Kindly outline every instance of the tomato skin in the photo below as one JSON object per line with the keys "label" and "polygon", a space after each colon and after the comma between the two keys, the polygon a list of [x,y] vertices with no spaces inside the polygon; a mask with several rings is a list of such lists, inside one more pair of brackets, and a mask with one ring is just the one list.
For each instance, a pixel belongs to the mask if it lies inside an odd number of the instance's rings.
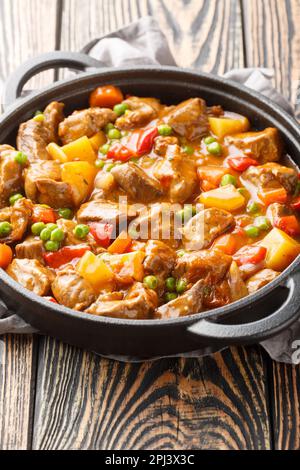
{"label": "tomato skin", "polygon": [[228,165],[233,169],[237,171],[242,172],[246,170],[251,166],[258,166],[259,164],[257,161],[249,157],[231,157],[233,158],[228,158],[227,161]]}
{"label": "tomato skin", "polygon": [[56,252],[52,252],[44,253],[43,258],[47,265],[48,266],[54,269],[58,269],[62,266],[69,263],[75,259],[80,259],[87,251],[91,251],[91,248],[88,246],[67,246],[62,248]]}
{"label": "tomato skin", "polygon": [[36,205],[33,210],[32,221],[34,223],[38,222],[42,222],[46,224],[49,223],[56,223],[58,216],[55,211],[51,208],[47,208],[42,206]]}
{"label": "tomato skin", "polygon": [[120,89],[116,87],[111,85],[103,86],[97,88],[91,93],[90,98],[90,107],[96,107],[113,108],[117,104],[121,103],[124,99],[123,94]]}
{"label": "tomato skin", "polygon": [[11,248],[8,245],[4,244],[0,244],[0,268],[5,269],[7,268],[12,261],[13,257],[13,253]]}
{"label": "tomato skin", "polygon": [[152,148],[153,147],[155,138],[159,135],[158,129],[157,127],[153,127],[140,132],[140,136],[137,143],[137,155],[140,156],[151,152]]}
{"label": "tomato skin", "polygon": [[264,260],[266,258],[267,250],[265,247],[252,245],[253,246],[245,246],[238,251],[233,257],[233,260],[237,262],[238,266],[241,266],[247,264],[258,264]]}
{"label": "tomato skin", "polygon": [[114,227],[112,224],[108,224],[100,223],[97,222],[95,223],[90,224],[90,232],[94,238],[98,245],[104,248],[108,248],[111,243],[112,236],[114,231]]}

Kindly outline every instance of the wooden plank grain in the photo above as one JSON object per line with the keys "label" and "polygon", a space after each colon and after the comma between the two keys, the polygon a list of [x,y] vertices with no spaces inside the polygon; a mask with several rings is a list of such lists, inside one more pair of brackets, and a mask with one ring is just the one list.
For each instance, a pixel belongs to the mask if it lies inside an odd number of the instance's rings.
{"label": "wooden plank grain", "polygon": [[[9,335],[0,338],[0,449],[28,449],[31,445],[32,418],[37,352],[37,340],[30,336],[15,336]],[[55,49],[56,29],[56,10],[57,4],[56,0],[0,0],[0,94],[2,85],[12,71],[24,60],[41,52]],[[46,72],[30,82],[28,87],[39,87],[53,79],[53,72]]]}
{"label": "wooden plank grain", "polygon": [[[300,117],[299,87],[300,69],[300,31],[298,26],[300,18],[300,2],[296,0],[252,0],[251,2],[243,0],[243,14],[245,21],[245,43],[247,66],[260,66],[273,68],[275,72],[274,84],[291,102],[296,110],[296,117]],[[274,445],[275,449],[300,449],[300,366],[291,366],[273,362],[271,368],[270,403],[273,409],[273,424],[272,422]]]}
{"label": "wooden plank grain", "polygon": [[[270,434],[266,399],[265,362],[259,348],[234,348],[207,358],[195,359],[167,359],[141,364],[123,364],[88,353],[45,337],[40,348],[37,394],[33,445],[34,449],[226,449],[261,449],[270,448]],[[155,16],[169,41],[179,64],[199,67],[221,73],[234,66],[244,66],[240,4],[239,0],[193,0],[189,2],[182,0],[169,1],[165,0],[92,0],[86,3],[83,9],[80,0],[64,0],[63,9],[61,47],[65,49],[79,50],[86,42],[147,14]]]}

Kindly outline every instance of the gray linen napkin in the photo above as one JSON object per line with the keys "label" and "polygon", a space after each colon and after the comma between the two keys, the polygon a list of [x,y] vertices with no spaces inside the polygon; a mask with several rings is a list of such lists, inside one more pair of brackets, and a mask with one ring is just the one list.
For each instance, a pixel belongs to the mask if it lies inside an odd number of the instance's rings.
{"label": "gray linen napkin", "polygon": [[[95,40],[86,45],[82,51],[97,59],[105,66],[109,67],[114,66],[157,64],[166,65],[176,65],[166,39],[154,18],[150,17],[144,17],[136,22],[104,37]],[[249,69],[237,69],[229,72],[224,76],[260,92],[292,114],[293,109],[286,99],[272,87],[273,70],[267,69]],[[300,355],[297,351],[300,347],[300,319],[294,325],[275,337],[262,343],[262,345],[273,359],[281,362],[292,363],[300,362]],[[0,306],[0,334],[11,333],[23,334],[37,332],[37,331],[12,312],[8,312],[5,306],[1,301]],[[217,350],[209,347],[189,354],[178,354],[178,356],[193,357],[198,357],[211,354]],[[134,362],[135,358],[116,358]]]}

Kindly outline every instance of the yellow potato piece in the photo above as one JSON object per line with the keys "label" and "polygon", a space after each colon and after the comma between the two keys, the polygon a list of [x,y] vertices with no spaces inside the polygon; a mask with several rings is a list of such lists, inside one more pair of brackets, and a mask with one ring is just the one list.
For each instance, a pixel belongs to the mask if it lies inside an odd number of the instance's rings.
{"label": "yellow potato piece", "polygon": [[204,206],[208,208],[215,207],[221,209],[226,210],[230,212],[235,211],[245,206],[246,200],[245,198],[232,184],[209,191],[205,192],[200,195],[200,201]]}
{"label": "yellow potato piece", "polygon": [[92,146],[95,152],[98,152],[100,147],[104,145],[107,141],[107,139],[105,134],[103,131],[99,131],[99,132],[89,139]]}
{"label": "yellow potato piece", "polygon": [[276,271],[282,271],[288,267],[300,253],[300,245],[297,241],[292,238],[287,234],[279,229],[275,228],[259,243],[267,249],[266,264],[267,268],[272,269]]}
{"label": "yellow potato piece", "polygon": [[113,271],[117,273],[119,277],[127,279],[132,279],[141,282],[144,277],[144,273],[143,262],[145,258],[145,253],[141,251],[137,251],[131,253],[119,255],[112,255],[109,259],[109,263]]}
{"label": "yellow potato piece", "polygon": [[85,201],[92,191],[94,182],[97,172],[96,168],[88,162],[84,161],[80,161],[76,162],[69,162],[62,165],[62,181],[71,185],[75,205],[78,205]]}
{"label": "yellow potato piece", "polygon": [[250,128],[250,124],[249,120],[245,117],[241,116],[240,119],[234,119],[223,117],[218,118],[214,117],[209,117],[209,122],[211,130],[216,136],[220,138],[224,138],[225,136],[243,132],[247,132]]}
{"label": "yellow potato piece", "polygon": [[88,137],[84,136],[62,147],[63,152],[66,154],[68,161],[76,161],[74,160],[82,161],[86,161],[90,163],[94,163],[96,159],[96,154],[90,141]]}
{"label": "yellow potato piece", "polygon": [[92,285],[95,291],[98,292],[102,289],[106,289],[110,287],[114,279],[114,275],[110,268],[100,259],[91,252],[86,252],[85,254],[79,262],[76,267],[77,272]]}
{"label": "yellow potato piece", "polygon": [[47,147],[46,149],[47,151],[50,155],[53,160],[56,160],[62,163],[64,163],[68,161],[68,157],[67,156],[62,149],[62,148],[55,143],[50,143]]}

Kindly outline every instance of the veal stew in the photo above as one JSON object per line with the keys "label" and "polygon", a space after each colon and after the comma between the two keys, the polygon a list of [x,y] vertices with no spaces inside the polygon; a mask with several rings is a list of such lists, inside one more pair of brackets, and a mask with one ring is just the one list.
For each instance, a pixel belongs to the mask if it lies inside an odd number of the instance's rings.
{"label": "veal stew", "polygon": [[224,111],[221,106],[210,107],[198,96],[174,106],[165,106],[156,99],[124,96],[121,90],[113,86],[98,87],[90,96],[90,107],[65,116],[63,103],[53,102],[20,126],[15,148],[4,144],[0,146],[0,266],[21,285],[52,302],[94,315],[135,319],[167,319],[193,314],[226,305],[256,291],[276,278],[300,254],[300,184],[298,170],[283,164],[284,148],[279,132],[274,127],[254,132],[245,116]]}

